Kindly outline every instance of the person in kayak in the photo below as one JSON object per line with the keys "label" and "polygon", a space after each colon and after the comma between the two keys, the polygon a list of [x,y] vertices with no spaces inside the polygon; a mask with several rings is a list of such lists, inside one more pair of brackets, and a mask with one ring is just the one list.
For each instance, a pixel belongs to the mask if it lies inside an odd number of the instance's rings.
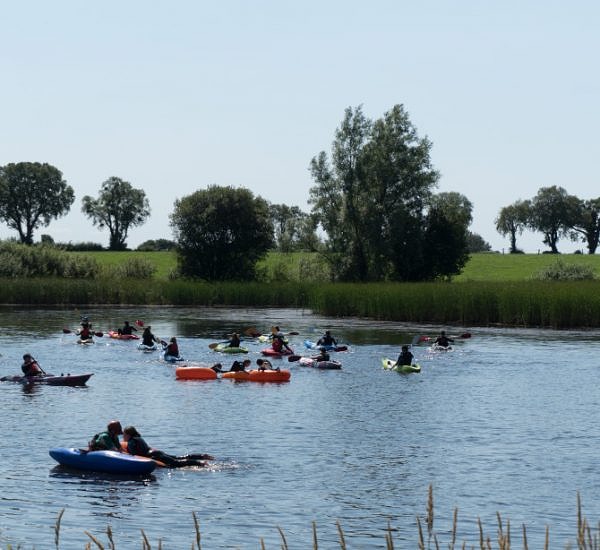
{"label": "person in kayak", "polygon": [[81,341],[88,340],[92,340],[92,337],[91,324],[85,320],[81,322],[81,328],[78,332],[79,337]]}
{"label": "person in kayak", "polygon": [[148,347],[152,347],[156,344],[154,343],[159,343],[159,339],[151,332],[151,327],[149,324],[144,330],[142,334],[142,344]]}
{"label": "person in kayak", "polygon": [[172,468],[188,466],[198,466],[203,467],[207,464],[202,460],[214,460],[213,456],[206,454],[191,454],[180,456],[176,456],[168,454],[158,449],[152,448],[148,445],[134,426],[127,426],[123,431],[123,440],[126,444],[127,452],[132,455],[143,456],[157,460]]}
{"label": "person in kayak", "polygon": [[169,355],[175,357],[179,357],[179,350],[176,338],[172,337],[167,345],[164,341],[163,344],[163,348],[165,352],[165,355]]}
{"label": "person in kayak", "polygon": [[89,441],[88,448],[91,451],[104,450],[108,450],[122,452],[119,437],[123,432],[121,424],[118,420],[113,420],[108,423],[106,430],[94,435],[92,439]]}
{"label": "person in kayak", "polygon": [[396,366],[411,365],[415,356],[409,351],[409,345],[402,345],[401,352],[396,362]]}
{"label": "person in kayak", "polygon": [[438,345],[438,346],[446,348],[450,346],[451,343],[455,343],[453,339],[447,337],[445,331],[441,330],[440,336],[438,336],[434,342],[434,345]]}
{"label": "person in kayak", "polygon": [[260,358],[256,360],[256,361],[258,368],[259,371],[271,370],[280,371],[280,367],[273,367],[272,363],[269,361],[265,359]]}
{"label": "person in kayak", "polygon": [[137,329],[133,326],[129,324],[129,321],[124,321],[124,325],[122,328],[118,329],[118,333],[124,335],[132,335],[134,331],[137,332]]}
{"label": "person in kayak", "polygon": [[293,351],[286,342],[284,334],[280,330],[279,326],[275,326],[271,328],[272,333],[271,334],[272,342],[271,346],[275,352],[282,353],[284,346],[289,352],[293,353]]}
{"label": "person in kayak", "polygon": [[227,347],[235,348],[239,348],[241,343],[240,337],[237,333],[233,333],[227,345]]}
{"label": "person in kayak", "polygon": [[328,361],[330,360],[330,356],[325,346],[322,346],[319,348],[320,352],[318,356],[311,357],[311,359],[318,361]]}
{"label": "person in kayak", "polygon": [[35,376],[40,376],[44,374],[43,371],[37,362],[32,356],[31,354],[27,353],[23,355],[23,364],[21,365],[21,369],[24,375],[28,377]]}
{"label": "person in kayak", "polygon": [[246,368],[247,368],[251,365],[251,361],[250,359],[246,359],[242,362],[238,361],[234,361],[230,369],[230,372],[246,372]]}
{"label": "person in kayak", "polygon": [[321,336],[317,342],[317,346],[333,346],[337,345],[337,341],[336,340],[331,334],[330,330],[326,330],[323,336]]}

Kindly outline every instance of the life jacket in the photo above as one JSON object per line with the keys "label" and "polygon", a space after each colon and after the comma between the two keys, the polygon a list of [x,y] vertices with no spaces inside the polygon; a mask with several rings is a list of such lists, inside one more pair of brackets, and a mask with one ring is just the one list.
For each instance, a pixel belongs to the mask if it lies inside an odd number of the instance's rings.
{"label": "life jacket", "polygon": [[273,338],[272,346],[273,350],[277,352],[281,352],[283,348],[283,343],[281,339],[277,337]]}
{"label": "life jacket", "polygon": [[166,352],[166,354],[171,355],[176,357],[180,355],[179,354],[178,345],[174,343],[170,343],[167,347]]}
{"label": "life jacket", "polygon": [[129,439],[127,443],[127,449],[129,453],[133,455],[144,456],[146,457],[150,455],[150,448],[143,438],[139,437],[134,437]]}
{"label": "life jacket", "polygon": [[106,447],[105,443],[103,441],[104,437],[102,436],[107,435],[113,442],[114,448],[119,448],[120,446],[118,439],[115,442],[115,437],[111,435],[107,430],[102,432],[96,433],[88,443],[90,450],[113,450]]}

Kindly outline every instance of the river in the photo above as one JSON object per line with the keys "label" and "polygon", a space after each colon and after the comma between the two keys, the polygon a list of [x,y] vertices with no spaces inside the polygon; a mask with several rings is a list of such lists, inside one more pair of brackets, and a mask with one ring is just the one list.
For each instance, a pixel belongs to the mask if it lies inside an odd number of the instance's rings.
{"label": "river", "polygon": [[[29,389],[14,383],[0,383],[4,430],[1,446],[0,545],[47,548],[54,545],[54,525],[61,509],[60,549],[83,548],[88,541],[87,530],[108,546],[106,528],[110,525],[117,548],[141,548],[142,529],[154,548],[189,548],[195,539],[193,512],[199,521],[203,548],[258,548],[262,537],[267,548],[281,548],[280,526],[290,549],[312,547],[312,522],[316,522],[319,548],[339,548],[338,521],[350,548],[384,548],[388,523],[397,548],[416,548],[416,516],[425,518],[429,484],[433,486],[435,513],[434,529],[441,544],[447,547],[454,509],[458,507],[458,541],[478,544],[477,518],[481,518],[486,533],[494,540],[497,529],[496,511],[511,524],[513,545],[521,540],[521,524],[526,525],[529,547],[542,547],[547,524],[553,549],[575,542],[577,491],[581,493],[584,511],[593,526],[600,517],[600,501],[595,501],[598,428],[600,332],[463,327],[430,327],[354,319],[327,319],[302,310],[162,308],[64,310],[8,309],[0,309],[0,376],[19,373],[22,354],[30,351],[48,373],[95,373],[85,388],[39,386]],[[161,338],[177,335],[182,355],[191,360],[229,364],[232,360],[208,349],[208,343],[222,341],[225,335],[252,325],[266,332],[273,323],[301,335],[289,337],[293,349],[303,353],[302,339],[316,339],[326,327],[350,350],[335,355],[343,364],[342,371],[318,371],[281,360],[280,365],[293,371],[290,383],[272,384],[175,380],[174,367],[159,360],[158,353],[141,353],[134,343],[97,337],[94,346],[77,346],[74,334],[62,334],[62,327],[76,328],[82,313],[90,317],[95,329],[104,331],[141,318]],[[146,479],[118,479],[109,475],[71,472],[58,466],[47,453],[51,447],[82,447],[113,418],[135,425],[150,444],[171,453],[209,452],[218,459],[207,469],[157,470]],[[415,334],[434,334],[442,328],[452,333],[472,332],[473,338],[457,341],[452,352],[434,354],[423,344],[412,349],[423,370],[420,374],[402,375],[381,369],[381,357],[397,357],[401,343],[409,343]],[[247,341],[253,363],[265,345]]]}

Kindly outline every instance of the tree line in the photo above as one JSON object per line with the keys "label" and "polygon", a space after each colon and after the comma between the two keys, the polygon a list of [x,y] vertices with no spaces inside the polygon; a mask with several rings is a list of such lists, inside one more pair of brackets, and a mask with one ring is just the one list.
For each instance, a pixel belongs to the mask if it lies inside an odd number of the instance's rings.
{"label": "tree line", "polygon": [[579,241],[585,243],[589,254],[595,254],[600,238],[600,198],[590,199],[581,199],[568,193],[564,188],[557,186],[541,187],[533,199],[519,200],[510,205],[503,207],[495,221],[497,230],[501,235],[510,237],[510,253],[520,253],[517,244],[517,236],[522,234],[526,229],[543,234],[542,242],[549,247],[549,252],[558,254],[558,240],[566,238],[574,242]]}
{"label": "tree line", "polygon": [[[361,106],[347,109],[334,137],[330,153],[321,150],[310,162],[310,172],[314,183],[309,192],[310,213],[304,212],[297,207],[270,203],[248,189],[213,185],[176,200],[170,217],[181,275],[209,280],[251,280],[255,278],[256,262],[274,248],[284,252],[303,250],[317,252],[329,262],[338,281],[413,281],[449,278],[461,271],[473,246],[490,249],[482,238],[468,230],[472,217],[472,203],[458,192],[434,193],[441,175],[433,167],[430,156],[432,144],[427,137],[420,137],[403,105],[396,105],[375,121],[366,117]],[[34,231],[68,212],[74,201],[74,193],[57,168],[41,163],[17,163],[0,167],[0,218],[17,231],[22,242],[32,245]],[[144,191],[117,177],[111,177],[102,184],[97,198],[84,196],[81,209],[97,226],[109,229],[111,250],[125,250],[129,229],[144,223],[150,215],[149,203]]]}

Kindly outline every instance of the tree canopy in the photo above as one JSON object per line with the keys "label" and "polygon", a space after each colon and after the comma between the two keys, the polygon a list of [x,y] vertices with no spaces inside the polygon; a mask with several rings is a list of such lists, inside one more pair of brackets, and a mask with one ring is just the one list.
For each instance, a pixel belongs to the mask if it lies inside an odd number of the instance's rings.
{"label": "tree canopy", "polygon": [[0,219],[4,220],[10,228],[17,230],[21,242],[25,244],[32,244],[34,232],[37,228],[48,225],[53,218],[57,218],[68,213],[74,200],[74,191],[63,179],[62,174],[58,169],[48,163],[29,162],[9,163],[0,168]]}
{"label": "tree canopy", "polygon": [[[346,109],[343,120],[335,135],[330,160],[324,151],[311,160],[311,172],[315,184],[310,191],[310,201],[315,215],[326,235],[326,254],[334,265],[341,280],[421,280],[450,276],[459,272],[466,256],[466,231],[471,218],[470,203],[460,195],[442,194],[435,200],[433,192],[440,175],[433,167],[430,158],[431,142],[426,138],[420,138],[403,106],[396,105],[379,120],[372,121],[366,118],[361,107]],[[443,261],[430,257],[441,252],[445,257]],[[442,207],[447,200],[458,200],[457,204]]]}
{"label": "tree canopy", "polygon": [[587,243],[588,253],[593,255],[598,247],[600,236],[600,198],[586,200],[576,199],[574,203],[574,210],[571,229],[581,235],[582,240]]}
{"label": "tree canopy", "polygon": [[134,189],[130,183],[116,177],[111,177],[102,184],[97,200],[87,195],[82,198],[82,212],[92,219],[93,224],[101,228],[108,227],[110,234],[109,250],[125,250],[129,228],[144,224],[150,213],[149,202],[143,189]]}
{"label": "tree canopy", "polygon": [[254,280],[256,272],[256,262],[264,256],[273,244],[273,226],[269,213],[268,202],[256,196],[248,189],[216,186],[210,186],[206,189],[198,191],[175,202],[174,210],[171,216],[171,223],[178,246],[177,250],[179,269],[182,275],[210,280]]}
{"label": "tree canopy", "polygon": [[512,204],[501,209],[499,214],[495,221],[497,231],[504,236],[509,235],[510,239],[510,253],[516,253],[520,252],[516,243],[517,234],[521,235],[527,226],[530,213],[530,202],[519,200]]}

